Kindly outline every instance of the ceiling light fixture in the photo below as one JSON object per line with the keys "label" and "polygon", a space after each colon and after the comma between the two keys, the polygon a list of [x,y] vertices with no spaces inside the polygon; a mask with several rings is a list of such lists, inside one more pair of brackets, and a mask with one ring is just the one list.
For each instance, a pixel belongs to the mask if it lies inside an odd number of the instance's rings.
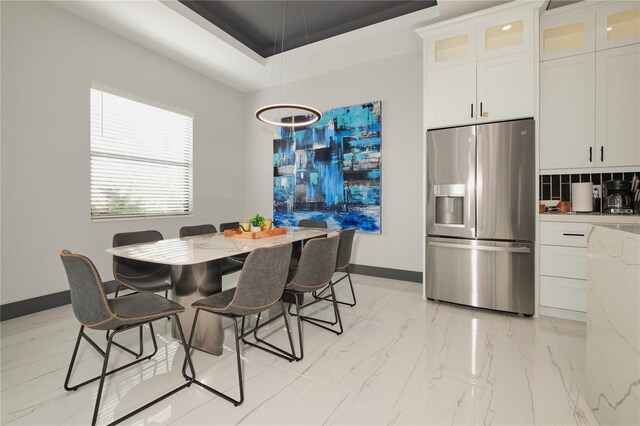
{"label": "ceiling light fixture", "polygon": [[612,30],[613,28],[610,26],[606,28],[607,33],[608,32]]}
{"label": "ceiling light fixture", "polygon": [[[255,113],[256,118],[265,123],[283,127],[300,127],[312,124],[318,121],[322,118],[322,114],[318,109],[305,105],[293,103],[284,103],[279,102],[261,107]],[[282,74],[284,55],[285,33],[286,7],[286,0],[283,0],[282,31],[282,37],[280,57],[280,80],[278,96],[280,99],[282,90]],[[309,58],[313,82],[314,89],[317,99],[317,91],[315,87],[315,83],[313,67],[310,51],[310,45],[305,11],[304,8],[304,2],[300,2],[301,5]],[[274,41],[274,48],[272,58],[272,65],[269,92],[270,98],[275,62],[275,56],[278,38],[278,25],[276,25],[276,33]],[[274,118],[266,117],[269,112],[277,112],[280,117]]]}
{"label": "ceiling light fixture", "polygon": [[512,25],[510,24],[508,24],[502,27],[503,32],[504,31],[507,31],[511,29],[512,27]]}

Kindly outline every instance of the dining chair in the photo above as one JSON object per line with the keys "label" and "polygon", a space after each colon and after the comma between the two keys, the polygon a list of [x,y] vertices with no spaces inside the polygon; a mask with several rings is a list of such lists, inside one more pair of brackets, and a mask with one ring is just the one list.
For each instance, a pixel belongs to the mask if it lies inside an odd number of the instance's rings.
{"label": "dining chair", "polygon": [[[187,347],[191,348],[197,322],[201,311],[210,313],[231,319],[233,323],[239,390],[239,398],[235,399],[224,393],[196,379],[194,374],[191,378],[194,383],[232,403],[236,406],[240,405],[244,399],[244,393],[240,346],[241,340],[247,335],[254,332],[254,329],[244,332],[245,316],[258,314],[279,303],[284,313],[284,305],[281,299],[286,282],[291,251],[291,242],[277,246],[258,248],[250,253],[240,274],[236,287],[208,296],[191,304],[196,310]],[[285,327],[293,356],[287,357],[287,351],[274,352],[263,347],[261,349],[292,361],[295,356],[294,348],[287,316],[284,314]],[[239,329],[238,318],[242,318],[242,329]],[[184,362],[183,367],[183,375],[186,367]]]}
{"label": "dining chair", "polygon": [[299,221],[298,226],[301,227],[306,227],[323,228],[327,228],[327,222],[323,220],[303,219]]}
{"label": "dining chair", "polygon": [[[218,232],[215,226],[211,224],[202,224],[204,225],[186,226],[180,228],[179,233],[180,238],[190,237],[209,234],[214,234]],[[228,257],[220,259],[220,267],[222,275],[234,273],[242,269],[243,263]]]}
{"label": "dining chair", "polygon": [[[295,270],[299,261],[302,251],[304,245],[309,239],[303,240],[293,246],[291,262],[290,269]],[[322,220],[303,219],[298,222],[298,227],[303,228],[320,228],[327,229],[328,227],[327,222]]]}
{"label": "dining chair", "polygon": [[[357,302],[352,282],[348,268],[350,264],[353,242],[356,230],[355,228],[352,228],[339,231],[340,239],[338,249],[335,273],[344,273],[343,276],[333,283],[334,286],[347,277],[352,295],[352,302],[349,302],[337,300],[337,303],[353,307],[355,306]],[[329,289],[329,285],[322,290],[313,294],[316,299],[321,298],[321,299],[330,301],[329,296],[322,296]]]}
{"label": "dining chair", "polygon": [[[239,228],[239,222],[229,222],[225,223],[221,223],[219,229],[220,227],[220,232],[224,232],[226,230],[234,230]],[[229,258],[235,261],[244,263],[245,262],[248,255],[248,253],[242,253],[244,254],[232,255],[234,256],[229,256]]]}
{"label": "dining chair", "polygon": [[[99,380],[92,420],[92,425],[96,424],[106,377],[112,374],[152,358],[156,353],[158,348],[152,322],[171,316],[176,321],[185,355],[185,365],[188,364],[191,372],[195,373],[177,313],[184,313],[184,307],[175,302],[149,292],[142,292],[114,299],[108,299],[103,283],[97,270],[89,258],[79,254],[74,254],[66,249],[59,253],[69,281],[72,308],[75,316],[81,324],[64,384],[64,390],[74,391],[88,384]],[[111,370],[107,370],[114,337],[123,332],[148,324],[154,348],[151,354]],[[82,339],[86,340],[98,353],[103,359],[102,371],[99,375],[75,385],[69,384],[79,347]],[[193,380],[185,376],[186,382],[112,422],[111,424],[118,423],[134,415],[190,385]],[[85,328],[96,330],[112,330],[104,350],[85,333]]]}
{"label": "dining chair", "polygon": [[[113,256],[113,275],[117,284],[115,296],[117,298],[121,289],[129,289],[135,292],[165,292],[165,297],[168,297],[168,291],[172,288],[171,273],[171,266]],[[134,244],[149,243],[163,240],[163,236],[159,231],[153,230],[141,231],[121,233],[116,233],[113,237],[113,247],[117,247]]]}
{"label": "dining chair", "polygon": [[[295,304],[296,310],[295,316],[297,320],[298,336],[299,358],[294,350],[288,354],[298,361],[302,360],[304,355],[302,321],[315,325],[339,335],[343,332],[341,319],[333,285],[331,281],[336,265],[336,260],[339,242],[339,235],[312,239],[305,244],[299,264],[292,277],[286,285],[281,299],[289,305],[286,312],[283,311],[283,316],[287,316],[290,307]],[[309,303],[304,303],[304,295],[320,290],[327,286],[330,290],[333,303],[334,319],[330,321],[318,318],[301,315],[301,311],[323,300],[324,299],[312,299]],[[254,338],[259,342],[265,344],[265,340],[258,337],[256,329],[261,328],[257,323]],[[327,326],[338,324],[338,329]],[[279,352],[283,350],[278,348]]]}

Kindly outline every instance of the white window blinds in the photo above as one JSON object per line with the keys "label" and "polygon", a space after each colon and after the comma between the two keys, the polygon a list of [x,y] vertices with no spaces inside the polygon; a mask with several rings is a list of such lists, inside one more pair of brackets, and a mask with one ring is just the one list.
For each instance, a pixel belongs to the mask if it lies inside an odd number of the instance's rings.
{"label": "white window blinds", "polygon": [[91,88],[91,215],[92,219],[125,217],[180,215],[191,214],[193,202],[192,187],[193,178],[192,163],[192,140],[193,118],[188,116],[118,96]]}

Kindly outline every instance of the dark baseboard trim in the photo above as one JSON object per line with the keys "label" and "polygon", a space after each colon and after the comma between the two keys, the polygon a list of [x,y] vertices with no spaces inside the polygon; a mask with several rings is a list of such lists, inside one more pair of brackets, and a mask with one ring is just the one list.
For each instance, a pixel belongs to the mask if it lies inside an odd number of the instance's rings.
{"label": "dark baseboard trim", "polygon": [[364,265],[350,264],[349,270],[351,273],[377,277],[398,280],[420,283],[423,283],[423,276],[422,272],[388,268]]}
{"label": "dark baseboard trim", "polygon": [[[0,306],[0,321],[3,321],[31,314],[69,304],[71,303],[70,294],[70,290],[59,292],[11,303],[4,304]],[[106,289],[108,293],[114,293],[116,286],[115,281],[109,281],[104,283]]]}
{"label": "dark baseboard trim", "polygon": [[[0,321],[3,321],[66,305],[70,303],[70,292],[68,290],[11,303],[0,305]],[[349,268],[351,273],[363,275],[411,282],[422,283],[422,273],[420,272],[363,265],[351,264]],[[104,282],[107,293],[114,293],[116,285],[115,281]]]}

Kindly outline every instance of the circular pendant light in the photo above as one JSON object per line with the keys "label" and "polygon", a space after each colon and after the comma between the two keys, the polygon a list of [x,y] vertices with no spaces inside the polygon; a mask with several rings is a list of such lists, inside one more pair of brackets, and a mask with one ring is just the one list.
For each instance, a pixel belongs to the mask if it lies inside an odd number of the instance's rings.
{"label": "circular pendant light", "polygon": [[[293,128],[307,126],[317,122],[322,118],[322,114],[318,109],[305,105],[290,103],[274,103],[260,108],[254,113],[257,119],[265,123],[281,127]],[[282,31],[282,37],[280,57],[280,93],[282,89],[282,72],[284,56],[286,9],[286,0],[283,0]],[[304,6],[304,2],[300,2],[302,10],[303,19],[307,44],[307,49],[309,49],[309,40],[308,31]],[[276,33],[274,43],[274,54],[272,57],[272,79],[275,63],[274,59],[276,50],[278,35],[278,30],[276,26]],[[311,67],[312,79],[314,79],[313,63],[309,52],[309,59]],[[317,96],[317,91],[314,80],[314,87]],[[268,91],[271,92],[271,83]]]}
{"label": "circular pendant light", "polygon": [[[284,127],[300,127],[309,125],[315,123],[321,119],[322,115],[320,111],[314,108],[308,106],[296,104],[274,104],[270,105],[267,105],[258,109],[255,114],[257,119],[268,124]],[[287,116],[291,121],[280,119],[270,119],[265,114],[272,111],[279,111]],[[294,113],[286,113],[284,112],[291,109]],[[296,121],[299,117],[302,121]],[[301,113],[295,113],[296,110]]]}

